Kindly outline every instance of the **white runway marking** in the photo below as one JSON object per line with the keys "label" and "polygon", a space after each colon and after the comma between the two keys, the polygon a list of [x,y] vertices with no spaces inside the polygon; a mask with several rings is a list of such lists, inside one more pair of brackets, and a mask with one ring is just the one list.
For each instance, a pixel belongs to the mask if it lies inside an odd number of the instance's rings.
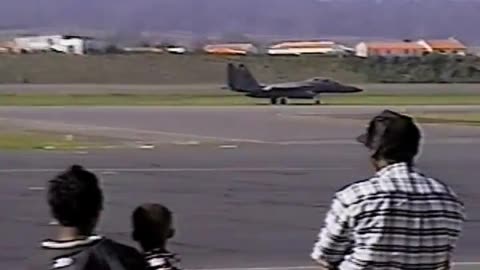
{"label": "white runway marking", "polygon": [[[0,118],[0,120],[20,121],[28,125],[34,125],[36,128],[44,130],[60,130],[64,129],[70,132],[74,131],[83,132],[88,129],[87,135],[93,132],[111,132],[105,136],[118,137],[118,134],[123,134],[129,138],[141,136],[152,135],[178,137],[186,139],[186,141],[170,141],[170,143],[177,145],[197,145],[201,143],[194,139],[212,141],[220,141],[234,143],[248,143],[274,145],[282,145],[286,146],[293,145],[322,145],[326,144],[349,145],[359,145],[353,138],[326,139],[310,140],[295,140],[295,137],[290,140],[268,140],[248,138],[241,138],[218,136],[200,135],[196,134],[144,129],[121,127],[102,126],[82,124],[74,124],[48,120],[36,120],[20,118]],[[480,139],[476,137],[448,137],[428,139],[423,143],[427,145],[444,144],[471,144],[480,143]],[[49,146],[45,146],[44,150],[53,150],[56,148]],[[167,139],[160,138],[157,142],[168,142]]]}
{"label": "white runway marking", "polygon": [[45,190],[45,187],[28,187],[28,190],[33,191],[41,191]]}
{"label": "white runway marking", "polygon": [[173,144],[178,145],[198,145],[201,143],[198,141],[174,141]]}
{"label": "white runway marking", "polygon": [[0,118],[0,120],[20,121],[25,123],[36,124],[40,128],[49,129],[49,124],[52,130],[63,128],[70,130],[79,130],[77,131],[87,130],[108,131],[116,133],[129,132],[135,134],[159,135],[189,138],[194,138],[208,140],[216,140],[234,142],[263,143],[267,143],[265,141],[245,138],[233,138],[217,136],[198,135],[185,133],[172,132],[164,131],[148,130],[132,128],[120,127],[113,127],[92,125],[78,124],[71,124],[57,121],[37,120],[18,118]]}
{"label": "white runway marking", "polygon": [[[313,168],[291,167],[252,167],[248,168],[242,167],[237,168],[88,168],[90,170],[102,173],[105,172],[111,173],[130,172],[200,172],[264,172],[275,171],[279,172],[296,171],[331,171],[352,170],[355,168],[349,167],[317,167]],[[14,168],[12,169],[0,169],[0,173],[45,173],[58,172],[63,170],[66,168]]]}
{"label": "white runway marking", "polygon": [[48,225],[53,226],[59,225],[59,222],[55,220],[51,220],[48,224]]}
{"label": "white runway marking", "polygon": [[219,148],[226,149],[236,149],[239,147],[236,145],[220,145]]}
{"label": "white runway marking", "polygon": [[117,172],[109,171],[102,171],[101,174],[104,175],[114,175],[119,174]]}
{"label": "white runway marking", "polygon": [[154,149],[155,147],[155,146],[150,144],[146,144],[144,145],[140,145],[139,148],[142,149]]}

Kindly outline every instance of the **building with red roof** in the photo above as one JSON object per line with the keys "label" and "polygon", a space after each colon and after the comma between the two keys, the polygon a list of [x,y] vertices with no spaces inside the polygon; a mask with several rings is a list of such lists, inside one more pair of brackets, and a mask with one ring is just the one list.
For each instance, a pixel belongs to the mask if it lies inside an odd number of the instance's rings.
{"label": "building with red roof", "polygon": [[428,52],[432,53],[447,54],[466,55],[467,51],[467,47],[462,43],[456,39],[454,38],[447,38],[449,39],[437,40],[422,40],[418,41],[418,43],[427,48]]}
{"label": "building with red roof", "polygon": [[355,52],[356,50],[356,56],[360,57],[381,56],[421,56],[428,53],[428,49],[424,46],[416,42],[404,41],[387,41],[383,42],[362,42],[356,45]]}
{"label": "building with red roof", "polygon": [[448,54],[457,55],[466,55],[467,51],[467,47],[459,41],[453,38],[448,38],[450,39],[407,41],[392,41],[370,42],[361,42],[355,47],[356,55],[360,57],[381,56],[421,56],[430,53]]}

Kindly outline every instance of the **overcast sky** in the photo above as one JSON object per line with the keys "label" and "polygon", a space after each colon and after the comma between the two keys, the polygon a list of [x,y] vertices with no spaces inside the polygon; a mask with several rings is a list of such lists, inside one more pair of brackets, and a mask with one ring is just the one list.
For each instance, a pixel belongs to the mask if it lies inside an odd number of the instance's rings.
{"label": "overcast sky", "polygon": [[0,28],[53,27],[77,27],[123,31],[149,30],[154,31],[191,31],[198,34],[213,33],[241,33],[295,35],[328,35],[410,37],[427,35],[437,37],[454,35],[463,39],[474,40],[480,39],[480,30],[476,30],[480,24],[480,1],[473,0],[315,0],[2,0],[0,11]]}

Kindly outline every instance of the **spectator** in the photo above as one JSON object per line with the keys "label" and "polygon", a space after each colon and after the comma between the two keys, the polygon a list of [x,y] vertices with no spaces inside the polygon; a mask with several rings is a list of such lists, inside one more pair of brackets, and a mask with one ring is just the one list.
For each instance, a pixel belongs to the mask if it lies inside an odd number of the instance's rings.
{"label": "spectator", "polygon": [[425,176],[414,165],[414,159],[418,152],[421,134],[418,128],[410,117],[386,110],[371,121],[366,133],[356,139],[369,149],[372,163],[377,173],[371,178],[351,184],[336,193],[331,208],[327,214],[325,224],[314,247],[311,257],[327,269],[354,270],[374,269],[405,270],[430,270],[449,269],[452,251],[461,232],[464,220],[464,205],[449,187],[438,180]]}
{"label": "spectator", "polygon": [[92,173],[79,166],[75,165],[57,176],[48,183],[48,203],[53,217],[58,221],[59,225],[55,238],[43,241],[41,245],[41,251],[38,257],[31,261],[31,269],[65,269],[132,270],[145,269],[143,258],[134,248],[128,247],[101,236],[93,233],[103,207],[103,195],[98,183],[97,177]]}
{"label": "spectator", "polygon": [[136,208],[132,215],[133,231],[133,239],[139,243],[144,252],[144,257],[149,269],[156,270],[175,270],[179,269],[177,265],[179,263],[179,259],[176,254],[169,252],[166,247],[168,240],[174,236],[175,232],[173,225],[173,220],[171,211],[164,206],[157,204],[145,204]]}

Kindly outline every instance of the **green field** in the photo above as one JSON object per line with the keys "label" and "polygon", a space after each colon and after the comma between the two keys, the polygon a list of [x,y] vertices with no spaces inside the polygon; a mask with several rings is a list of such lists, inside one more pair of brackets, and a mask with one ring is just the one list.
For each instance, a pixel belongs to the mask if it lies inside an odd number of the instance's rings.
{"label": "green field", "polygon": [[[66,95],[44,94],[39,95],[33,94],[24,94],[22,95],[0,95],[0,106],[232,106],[269,104],[269,100],[251,98],[235,95],[174,95],[144,94],[110,94]],[[480,105],[480,95],[470,94],[405,95],[361,94],[356,95],[347,95],[327,96],[323,98],[324,105]],[[294,99],[291,104],[313,104],[310,100],[296,102]]]}
{"label": "green field", "polygon": [[67,138],[66,136],[57,134],[51,134],[43,132],[36,132],[16,131],[0,129],[3,132],[0,132],[0,149],[17,150],[29,150],[33,149],[56,150],[78,150],[86,148],[97,148],[102,146],[102,142],[84,138]]}
{"label": "green field", "polygon": [[[374,74],[380,75],[384,70],[366,72],[368,64],[354,64],[361,60],[330,56],[306,55],[298,57],[278,56],[274,57],[265,55],[251,56],[216,56],[200,54],[181,55],[159,54],[89,55],[81,56],[54,54],[44,54],[8,55],[0,55],[0,84],[131,84],[153,85],[200,84],[220,84],[225,82],[226,72],[226,65],[230,62],[246,64],[255,75],[260,82],[281,82],[302,80],[313,77],[326,77],[352,84],[361,84],[380,81]],[[412,71],[416,67],[406,67],[407,71]]]}
{"label": "green field", "polygon": [[93,84],[217,84],[225,82],[226,66],[227,62],[241,62],[247,64],[252,71],[258,75],[258,79],[262,81],[279,81],[298,80],[320,76],[331,77],[343,81],[352,82],[365,82],[364,76],[345,69],[337,58],[329,57],[271,57],[265,56],[249,57],[231,57],[200,55],[172,55],[168,54],[158,55],[154,54],[126,55],[94,55],[80,56],[49,54],[39,54],[35,55],[0,55],[0,84],[11,83],[54,84],[70,84],[74,83]]}

